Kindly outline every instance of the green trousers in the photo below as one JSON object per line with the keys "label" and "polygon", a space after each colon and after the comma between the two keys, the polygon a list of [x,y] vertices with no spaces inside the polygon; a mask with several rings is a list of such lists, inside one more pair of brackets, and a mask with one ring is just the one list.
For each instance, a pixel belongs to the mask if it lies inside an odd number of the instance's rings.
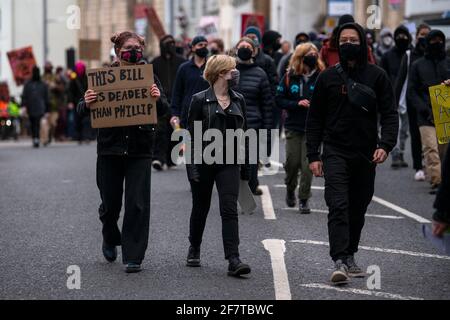
{"label": "green trousers", "polygon": [[286,160],[285,167],[286,175],[285,182],[288,192],[295,192],[296,189],[299,183],[299,171],[300,173],[300,177],[299,200],[307,200],[312,197],[311,190],[313,175],[309,168],[309,163],[307,158],[306,139],[306,134],[290,131],[286,131]]}

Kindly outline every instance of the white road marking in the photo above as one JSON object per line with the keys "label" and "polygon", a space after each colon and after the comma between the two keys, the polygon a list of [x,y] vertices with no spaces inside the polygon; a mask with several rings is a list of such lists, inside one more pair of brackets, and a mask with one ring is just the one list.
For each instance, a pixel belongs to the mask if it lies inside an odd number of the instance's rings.
{"label": "white road marking", "polygon": [[347,293],[354,294],[370,296],[382,298],[392,299],[399,300],[425,300],[422,298],[407,296],[402,296],[402,295],[376,291],[366,290],[347,288],[343,288],[335,287],[327,285],[320,284],[316,284],[304,284],[300,285],[301,287],[308,288],[320,289],[329,290]]}
{"label": "white road marking", "polygon": [[[398,254],[418,257],[429,258],[433,258],[445,260],[450,260],[450,256],[446,256],[424,253],[416,252],[400,250],[393,249],[389,249],[374,247],[363,246],[359,246],[359,249],[368,251],[372,251],[384,253]],[[329,246],[328,242],[317,241],[305,240],[294,240],[289,242],[292,242],[290,243],[309,244],[314,245]]]}
{"label": "white road marking", "polygon": [[395,211],[412,219],[420,223],[427,223],[425,224],[431,223],[431,221],[411,212],[394,204],[375,196],[374,195],[373,200],[374,201]]}
{"label": "white road marking", "polygon": [[261,197],[262,206],[264,214],[265,219],[268,220],[276,220],[276,217],[273,205],[272,198],[270,192],[269,187],[264,185],[260,185],[262,186],[259,186],[263,193]]}
{"label": "white road marking", "polygon": [[292,300],[291,294],[287,271],[285,263],[284,253],[286,252],[285,240],[269,239],[266,240],[262,241],[264,247],[270,254],[274,280],[274,284],[276,300]]}
{"label": "white road marking", "polygon": [[[364,215],[367,217],[379,218],[383,219],[400,220],[405,219],[402,217],[386,215],[368,214]],[[313,213],[327,214],[330,212],[327,210],[325,210],[311,209],[312,214]],[[299,211],[299,209],[295,208],[284,208],[281,210],[288,211]]]}
{"label": "white road marking", "polygon": [[[410,211],[400,207],[390,202],[375,196],[374,195],[373,200],[373,201],[388,208],[416,221],[423,224],[427,224],[431,223],[431,221],[416,214]],[[325,190],[325,187],[321,187],[313,186],[312,189],[315,190]],[[275,185],[276,188],[286,188],[286,186],[284,185]]]}

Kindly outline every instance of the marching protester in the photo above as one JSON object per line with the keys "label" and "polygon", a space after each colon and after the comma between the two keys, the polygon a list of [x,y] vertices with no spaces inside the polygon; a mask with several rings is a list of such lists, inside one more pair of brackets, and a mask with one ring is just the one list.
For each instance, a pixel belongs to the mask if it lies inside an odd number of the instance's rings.
{"label": "marching protester", "polygon": [[[236,46],[237,50],[238,59],[237,69],[240,73],[239,86],[235,89],[245,97],[247,112],[247,125],[248,129],[253,129],[258,130],[263,129],[268,130],[267,138],[270,140],[270,130],[273,126],[272,119],[272,112],[275,107],[274,97],[272,95],[270,85],[266,73],[253,60],[256,53],[256,47],[252,39],[243,37]],[[251,171],[249,185],[253,194],[258,196],[262,195],[262,191],[259,187],[258,172],[258,164],[250,164]],[[271,141],[263,141],[258,139],[258,147],[260,147],[260,143],[267,143],[268,147]]]}
{"label": "marching protester", "polygon": [[[160,47],[161,55],[152,61],[154,74],[160,81],[169,103],[173,93],[173,88],[178,69],[186,60],[181,56],[176,53],[175,39],[172,35],[167,35],[160,40]],[[168,114],[165,119],[161,119],[160,123],[158,124],[155,142],[155,149],[152,164],[153,168],[158,171],[163,170],[163,166],[173,167],[175,165],[172,161],[171,156],[171,152],[174,145],[171,139],[173,129],[170,123],[170,115]]]}
{"label": "marching protester", "polygon": [[224,54],[225,50],[225,46],[223,40],[218,38],[211,41],[209,46],[209,50],[212,56],[213,55]]}
{"label": "marching protester", "polygon": [[447,144],[444,145],[438,144],[436,131],[430,98],[429,87],[437,85],[450,78],[450,58],[446,56],[445,45],[446,38],[444,33],[439,30],[431,30],[426,39],[426,47],[424,56],[413,63],[410,71],[407,94],[408,99],[417,110],[417,119],[422,141],[426,172],[429,177],[431,185],[431,194],[436,194],[442,179],[441,172],[441,162],[443,159],[447,148]]}
{"label": "marching protester", "polygon": [[39,67],[35,66],[32,70],[32,78],[25,84],[22,96],[22,107],[26,108],[30,123],[31,133],[33,141],[33,146],[38,149],[40,145],[40,137],[41,121],[45,114],[47,116],[50,110],[49,101],[49,93],[47,85],[42,80]]}
{"label": "marching protester", "polygon": [[[150,211],[151,175],[151,159],[155,127],[151,125],[98,129],[98,135],[97,182],[102,202],[99,209],[100,219],[103,224],[103,242],[102,249],[105,259],[109,262],[114,262],[117,258],[117,246],[122,246],[122,259],[128,274],[142,271],[141,265],[143,261],[148,244]],[[145,42],[140,36],[131,32],[123,32],[114,35],[111,39],[118,59],[111,67],[139,65],[144,64],[143,56]],[[164,117],[168,110],[167,102],[158,79],[155,76],[155,83],[151,88],[151,96],[157,99],[157,111],[158,117]],[[97,93],[92,90],[87,90],[84,98],[78,105],[77,110],[83,116],[89,116],[89,109],[92,103],[97,102]],[[122,205],[125,182],[125,209],[122,232],[118,229],[118,222]]]}
{"label": "marching protester", "polygon": [[306,43],[298,46],[292,56],[288,71],[282,79],[278,88],[277,97],[277,106],[289,112],[285,122],[286,136],[286,161],[285,165],[286,175],[285,182],[287,187],[286,202],[289,207],[296,207],[296,197],[295,193],[299,182],[299,170],[300,172],[300,186],[299,190],[300,214],[307,214],[311,213],[308,202],[311,197],[312,172],[310,171],[306,148],[306,120],[311,99],[315,88],[315,84],[320,72],[325,69],[325,65],[319,58],[319,50],[311,43]]}
{"label": "marching protester", "polygon": [[[364,224],[366,211],[374,193],[376,166],[386,161],[389,153],[396,144],[398,133],[398,115],[396,111],[396,103],[392,85],[388,76],[382,69],[368,62],[368,52],[365,33],[361,26],[355,23],[349,23],[341,26],[336,35],[339,52],[340,64],[323,72],[318,78],[311,102],[307,123],[307,151],[311,170],[316,177],[325,177],[325,200],[329,208],[328,227],[331,257],[335,263],[335,269],[331,277],[331,283],[340,284],[348,282],[350,276],[364,276],[362,269],[357,265],[354,254],[358,251],[361,234]],[[378,116],[380,117],[381,131],[381,138],[378,137]],[[323,142],[322,156],[320,151]]]}
{"label": "marching protester", "polygon": [[[434,222],[433,225],[433,234],[441,238],[445,232],[450,228],[450,151],[447,149],[446,155],[443,161],[442,170],[442,182],[437,194],[436,200],[434,206],[436,211],[433,217]],[[444,82],[445,85],[450,86],[450,79]]]}
{"label": "marching protester", "polygon": [[[287,55],[284,56],[281,60],[278,67],[278,73],[281,80],[284,76],[289,67],[289,66],[292,56],[292,52]],[[308,34],[302,32],[298,34],[297,34],[294,41],[294,50],[298,45],[309,42],[310,39]]]}
{"label": "marching protester", "polygon": [[[383,55],[380,65],[386,72],[391,79],[392,84],[395,84],[397,80],[400,65],[403,58],[407,53],[410,57],[410,53],[412,38],[408,29],[402,25],[395,30],[394,35],[395,46]],[[399,140],[397,145],[391,153],[392,161],[391,167],[394,169],[403,168],[407,168],[408,165],[404,159],[404,154],[406,146],[406,142],[408,137],[409,125],[407,110],[405,103],[401,103],[398,110],[400,125]]]}
{"label": "marching protester", "polygon": [[415,61],[424,56],[426,44],[426,38],[431,30],[429,26],[425,24],[421,24],[417,29],[416,36],[415,47],[412,51],[407,51],[401,62],[397,79],[395,86],[396,99],[400,109],[406,109],[408,118],[409,130],[411,138],[411,147],[413,162],[413,167],[416,172],[414,178],[417,181],[425,181],[426,177],[423,168],[423,160],[422,145],[420,133],[417,120],[417,111],[413,101],[410,100],[407,94],[408,78],[411,67]]}
{"label": "marching protester", "polygon": [[278,65],[283,55],[279,50],[280,50],[282,46],[281,43],[282,35],[277,32],[277,31],[270,30],[265,32],[262,38],[263,48],[263,52],[269,56],[274,60],[275,66],[279,66]]}
{"label": "marching protester", "polygon": [[56,131],[58,123],[60,108],[62,108],[65,102],[66,87],[64,82],[60,75],[56,73],[53,73],[53,67],[51,63],[47,62],[45,66],[44,71],[43,79],[46,83],[49,89],[49,97],[50,109],[49,116],[47,120],[46,127],[42,132],[43,133],[41,137],[43,143],[45,147],[50,144],[52,140],[56,138]]}
{"label": "marching protester", "polygon": [[191,47],[194,57],[180,66],[178,70],[173,88],[171,103],[172,116],[171,123],[178,122],[182,128],[186,128],[188,111],[191,100],[193,95],[207,89],[209,86],[207,81],[203,77],[204,70],[209,52],[208,47],[208,42],[206,38],[202,36],[196,36],[191,43]]}
{"label": "marching protester", "polygon": [[[324,41],[323,46],[320,52],[320,56],[321,60],[325,63],[326,67],[332,67],[339,63],[340,57],[339,47],[337,35],[339,31],[341,26],[347,23],[355,23],[354,17],[351,15],[346,14],[346,15],[341,16],[338,22],[338,26],[334,29],[330,38]],[[368,63],[375,64],[376,62],[371,50],[368,46],[368,55],[367,53]]]}
{"label": "marching protester", "polygon": [[[74,109],[77,105],[80,100],[84,95],[87,89],[86,65],[80,61],[75,64],[75,73],[69,84],[68,95],[69,109]],[[89,143],[93,138],[93,130],[91,126],[90,119],[88,114],[79,113],[75,112],[74,117],[75,123],[76,139],[80,145],[84,142]]]}
{"label": "marching protester", "polygon": [[[208,165],[204,160],[199,164],[195,162],[195,156],[193,151],[191,164],[187,165],[188,176],[192,189],[193,206],[190,221],[190,229],[189,236],[190,246],[187,259],[187,267],[200,267],[200,252],[206,221],[210,208],[212,192],[215,183],[218,191],[221,217],[222,221],[222,234],[225,257],[229,262],[228,275],[237,277],[250,273],[251,269],[248,265],[241,262],[239,251],[239,232],[237,203],[239,191],[240,180],[249,180],[248,171],[244,165],[242,169],[237,163],[235,157],[233,164],[229,164],[227,156],[230,151],[228,141],[224,141],[223,156],[216,152],[214,164]],[[189,109],[188,128],[192,138],[196,135],[202,135],[211,129],[219,130],[224,138],[227,130],[247,129],[246,120],[246,105],[243,97],[232,89],[237,85],[238,79],[235,59],[225,55],[215,55],[208,60],[204,75],[211,88],[194,95]],[[193,139],[192,149],[201,148],[202,154],[207,145],[196,146]],[[194,132],[195,122],[201,123],[201,132]]]}
{"label": "marching protester", "polygon": [[380,39],[375,45],[375,54],[377,61],[381,61],[381,60],[385,53],[392,49],[394,47],[395,43],[394,38],[390,29],[389,28],[385,28],[381,30],[380,35]]}

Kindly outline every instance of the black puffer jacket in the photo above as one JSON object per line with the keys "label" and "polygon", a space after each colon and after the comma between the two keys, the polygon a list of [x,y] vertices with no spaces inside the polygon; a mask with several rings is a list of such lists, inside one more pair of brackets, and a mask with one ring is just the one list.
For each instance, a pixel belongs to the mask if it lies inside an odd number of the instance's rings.
{"label": "black puffer jacket", "polygon": [[268,79],[273,97],[275,97],[276,93],[276,89],[278,85],[279,81],[279,78],[277,73],[276,66],[274,61],[270,56],[266,54],[265,54],[261,49],[257,55],[256,54],[255,60],[255,64],[264,70],[268,78]]}
{"label": "black puffer jacket", "polygon": [[[154,140],[156,125],[143,125],[141,126],[120,127],[112,128],[103,128],[97,130],[97,154],[105,157],[110,155],[117,156],[143,157],[148,158],[152,157]],[[169,111],[169,106],[162,87],[157,77],[155,75],[154,80],[158,87],[161,93],[161,97],[157,102],[157,114],[159,119],[165,116]],[[86,108],[86,104],[83,97],[77,107],[78,113],[84,116],[89,116],[89,109]]]}
{"label": "black puffer jacket", "polygon": [[[429,87],[441,84],[444,81],[450,79],[450,58],[443,56],[439,59],[436,59],[430,56],[426,51],[425,56],[416,61],[412,66],[409,78],[407,95],[409,103],[410,101],[417,110],[418,122],[418,126],[434,126],[434,122],[429,91]],[[445,35],[440,31],[434,30],[430,32],[427,38],[427,45],[433,37],[440,36],[445,40]]]}
{"label": "black puffer jacket", "polygon": [[275,105],[274,98],[272,94],[270,85],[267,76],[263,70],[255,64],[245,64],[239,63],[236,68],[240,71],[240,81],[237,91],[243,95],[245,99],[247,108],[247,114],[248,128],[253,129],[272,129],[273,123],[272,116]]}

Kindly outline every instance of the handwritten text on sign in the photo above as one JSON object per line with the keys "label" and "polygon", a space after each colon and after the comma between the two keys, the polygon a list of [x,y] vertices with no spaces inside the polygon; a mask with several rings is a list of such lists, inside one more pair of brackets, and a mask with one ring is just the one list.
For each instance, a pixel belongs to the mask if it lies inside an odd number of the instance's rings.
{"label": "handwritten text on sign", "polygon": [[438,139],[440,144],[445,144],[450,143],[450,87],[442,85],[431,87],[429,89],[435,123],[436,130]]}
{"label": "handwritten text on sign", "polygon": [[156,103],[155,99],[151,97],[150,90],[154,82],[152,65],[144,65],[140,66],[135,66],[111,68],[93,69],[87,72],[89,90],[90,89],[94,90],[98,95],[98,101],[91,106],[91,120],[93,128],[105,128],[152,124],[157,124]]}

